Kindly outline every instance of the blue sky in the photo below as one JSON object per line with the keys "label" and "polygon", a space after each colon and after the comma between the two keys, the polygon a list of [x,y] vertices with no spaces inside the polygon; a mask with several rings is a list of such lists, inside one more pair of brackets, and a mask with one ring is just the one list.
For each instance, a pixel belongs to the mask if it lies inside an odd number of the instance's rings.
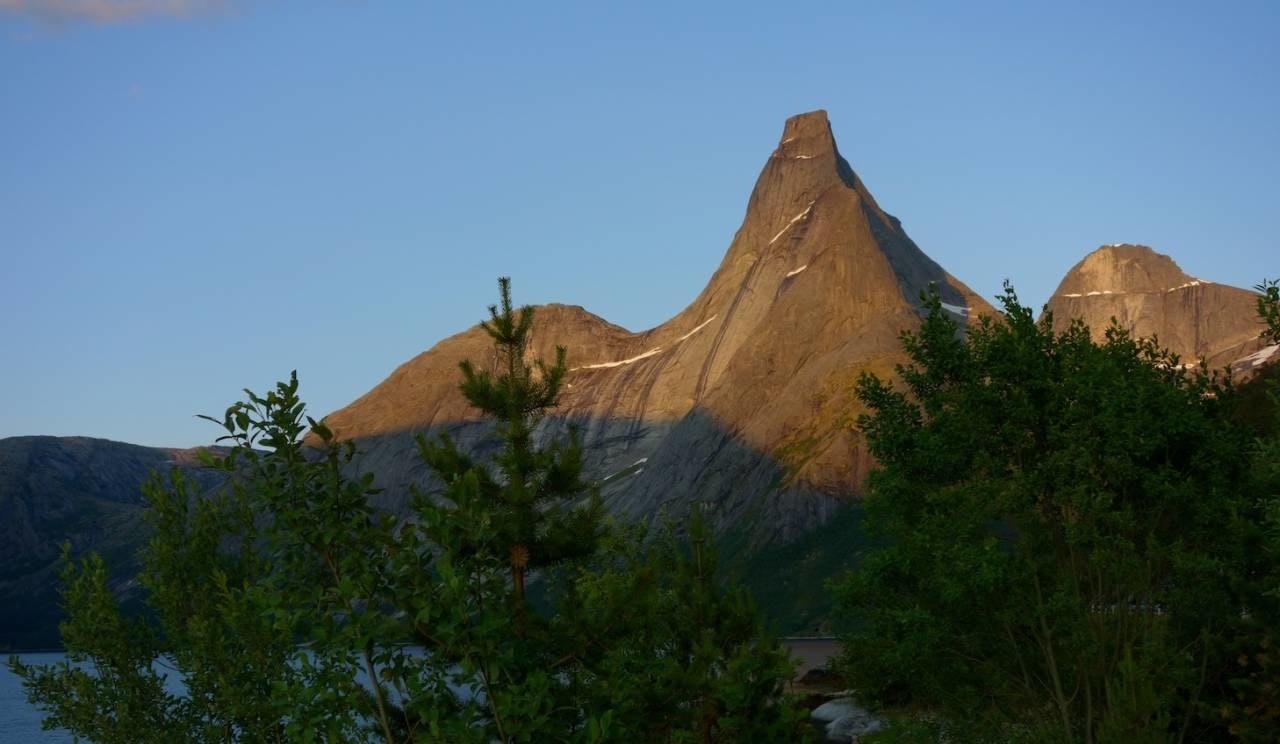
{"label": "blue sky", "polygon": [[713,272],[741,219],[752,186],[789,114],[825,107],[843,154],[924,251],[986,297],[1009,277],[1029,304],[1043,304],[1066,269],[1101,243],[1139,242],[1171,255],[1192,275],[1244,287],[1280,274],[1280,42],[1280,3],[742,3],[475,3],[165,0],[0,0],[0,437],[24,434],[89,435],[168,447],[207,443],[217,432],[194,413],[220,413],[246,387],[262,389],[297,369],[314,413],[323,414],[360,396],[406,359],[484,316],[498,275],[512,275],[518,302],[568,301],[635,330],[661,323],[691,300]]}

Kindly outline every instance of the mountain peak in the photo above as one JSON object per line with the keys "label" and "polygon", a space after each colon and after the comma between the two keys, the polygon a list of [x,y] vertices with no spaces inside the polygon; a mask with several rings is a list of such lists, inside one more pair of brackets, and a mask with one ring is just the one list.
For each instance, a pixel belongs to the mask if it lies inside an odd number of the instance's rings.
{"label": "mountain peak", "polygon": [[786,119],[781,137],[774,153],[775,157],[788,161],[801,161],[814,160],[818,162],[834,162],[840,160],[826,110],[818,110],[794,115]]}
{"label": "mountain peak", "polygon": [[1143,245],[1123,243],[1103,245],[1087,255],[1068,272],[1057,289],[1054,295],[1075,296],[1105,294],[1146,293],[1165,292],[1200,281],[1182,271],[1172,258]]}
{"label": "mountain peak", "polygon": [[[825,110],[791,116],[758,176],[741,222],[716,271],[688,306],[657,327],[632,334],[580,309],[539,312],[530,351],[544,357],[562,344],[574,354],[559,407],[538,430],[540,438],[578,428],[587,476],[609,482],[603,492],[611,510],[643,518],[698,501],[718,525],[740,524],[746,534],[782,538],[823,520],[835,503],[833,495],[853,492],[871,462],[847,424],[853,414],[847,393],[862,370],[890,375],[901,355],[899,334],[920,324],[919,293],[932,285],[958,324],[995,311],[923,253],[907,235],[898,220],[883,211],[839,152]],[[490,433],[457,391],[456,370],[461,359],[489,359],[491,340],[474,326],[405,363],[375,389],[325,420],[339,438],[364,440],[384,479],[389,472],[413,475],[414,432],[446,431],[461,447],[492,452]],[[404,492],[387,491],[385,505],[402,509]]]}
{"label": "mountain peak", "polygon": [[812,138],[822,138],[834,142],[827,113],[823,108],[813,111],[797,114],[786,119],[781,140],[784,143],[793,139]]}
{"label": "mountain peak", "polygon": [[1250,354],[1260,348],[1255,308],[1256,294],[1242,289],[1195,278],[1183,272],[1171,258],[1143,245],[1120,243],[1101,246],[1087,255],[1069,271],[1045,307],[1052,313],[1055,331],[1065,330],[1074,319],[1083,321],[1099,341],[1114,321],[1138,338],[1156,338],[1162,347],[1171,350],[1189,363],[1202,357],[1214,368],[1245,362],[1252,367]]}
{"label": "mountain peak", "polygon": [[1177,265],[1170,256],[1158,252],[1146,245],[1134,243],[1114,243],[1100,246],[1085,257],[1084,262],[1096,257],[1099,258],[1108,257],[1108,260],[1128,260],[1149,263],[1160,263]]}

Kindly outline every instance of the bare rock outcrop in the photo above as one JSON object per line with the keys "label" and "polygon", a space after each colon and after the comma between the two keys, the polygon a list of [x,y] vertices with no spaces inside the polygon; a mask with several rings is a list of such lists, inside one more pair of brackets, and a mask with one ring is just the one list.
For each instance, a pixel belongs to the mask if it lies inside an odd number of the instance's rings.
{"label": "bare rock outcrop", "polygon": [[1237,365],[1264,348],[1258,337],[1262,326],[1257,316],[1254,292],[1193,277],[1183,272],[1170,257],[1141,245],[1115,244],[1100,247],[1070,269],[1048,302],[1055,330],[1064,330],[1074,318],[1085,321],[1095,338],[1101,338],[1113,319],[1137,337],[1155,337],[1161,345],[1177,353],[1185,363],[1194,364],[1202,357],[1213,368]]}

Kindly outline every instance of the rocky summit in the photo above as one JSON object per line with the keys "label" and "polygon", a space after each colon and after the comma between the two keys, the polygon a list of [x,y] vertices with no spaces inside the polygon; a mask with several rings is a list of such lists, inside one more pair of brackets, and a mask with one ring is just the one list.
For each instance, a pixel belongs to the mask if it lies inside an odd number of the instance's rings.
{"label": "rocky summit", "polygon": [[[889,374],[902,358],[899,334],[921,322],[920,291],[936,285],[946,308],[961,325],[992,308],[923,253],[905,233],[899,220],[883,210],[838,150],[824,110],[789,118],[754,187],[742,222],[721,263],[701,293],[674,317],[652,329],[633,333],[575,306],[553,304],[537,307],[532,353],[550,359],[557,344],[568,348],[570,371],[559,406],[540,428],[542,438],[561,437],[573,425],[583,444],[588,475],[602,483],[607,505],[616,513],[644,520],[666,511],[677,516],[697,501],[720,529],[741,528],[753,541],[784,542],[825,521],[842,497],[855,492],[870,463],[852,424],[858,412],[851,388],[861,371]],[[386,508],[402,510],[406,493],[400,484],[430,481],[415,454],[414,435],[447,433],[472,452],[482,455],[498,445],[489,426],[479,420],[458,391],[458,363],[467,358],[482,365],[493,357],[488,336],[476,325],[407,361],[371,391],[325,419],[339,438],[356,440],[363,455],[359,466],[377,474]]]}
{"label": "rocky summit", "polygon": [[1257,293],[1193,277],[1183,272],[1171,258],[1142,245],[1112,244],[1095,249],[1066,274],[1048,303],[1056,330],[1064,330],[1074,318],[1085,321],[1095,338],[1101,338],[1113,320],[1137,337],[1153,337],[1162,345],[1181,356],[1184,363],[1193,364],[1203,357],[1211,368],[1232,367],[1235,372],[1247,372],[1270,356],[1258,336],[1262,326],[1256,311]]}

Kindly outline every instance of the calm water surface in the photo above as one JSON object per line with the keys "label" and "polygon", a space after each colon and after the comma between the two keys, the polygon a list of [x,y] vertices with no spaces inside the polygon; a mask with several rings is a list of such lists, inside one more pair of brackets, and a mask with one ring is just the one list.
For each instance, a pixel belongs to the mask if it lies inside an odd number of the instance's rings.
{"label": "calm water surface", "polygon": [[[21,680],[10,672],[6,666],[0,663],[0,743],[19,742],[37,744],[70,744],[72,737],[64,731],[41,731],[42,713],[28,703],[21,687]],[[825,666],[831,656],[839,652],[839,645],[833,639],[823,638],[783,639],[800,664],[797,676],[816,666]],[[46,665],[58,663],[66,657],[61,651],[17,654],[22,663]],[[179,692],[181,688],[178,682],[170,692]],[[458,688],[454,691],[465,697],[467,693]],[[0,661],[7,660],[8,655],[1,655]]]}
{"label": "calm water surface", "polygon": [[[35,744],[55,743],[60,744],[72,742],[71,736],[64,731],[41,731],[42,714],[27,702],[21,686],[21,680],[10,672],[7,666],[0,665],[0,742],[31,742]],[[24,664],[53,664],[61,661],[66,657],[61,652],[17,654]],[[3,655],[3,660],[7,661],[9,655]]]}
{"label": "calm water surface", "polygon": [[[71,735],[64,731],[41,731],[43,713],[28,702],[22,688],[21,679],[12,673],[4,663],[9,658],[9,654],[0,654],[0,744],[19,743],[45,744],[50,743],[65,744],[73,741]],[[63,652],[35,652],[16,654],[23,663],[38,665],[51,665],[64,661],[66,657]],[[170,694],[181,696],[186,691],[179,675],[171,670],[157,667],[157,671],[166,675],[166,689]],[[449,684],[450,689],[461,699],[468,699],[476,695],[476,691],[468,687]],[[417,647],[406,647],[411,655],[422,654],[423,650]],[[361,672],[356,679],[368,687],[368,677]]]}

